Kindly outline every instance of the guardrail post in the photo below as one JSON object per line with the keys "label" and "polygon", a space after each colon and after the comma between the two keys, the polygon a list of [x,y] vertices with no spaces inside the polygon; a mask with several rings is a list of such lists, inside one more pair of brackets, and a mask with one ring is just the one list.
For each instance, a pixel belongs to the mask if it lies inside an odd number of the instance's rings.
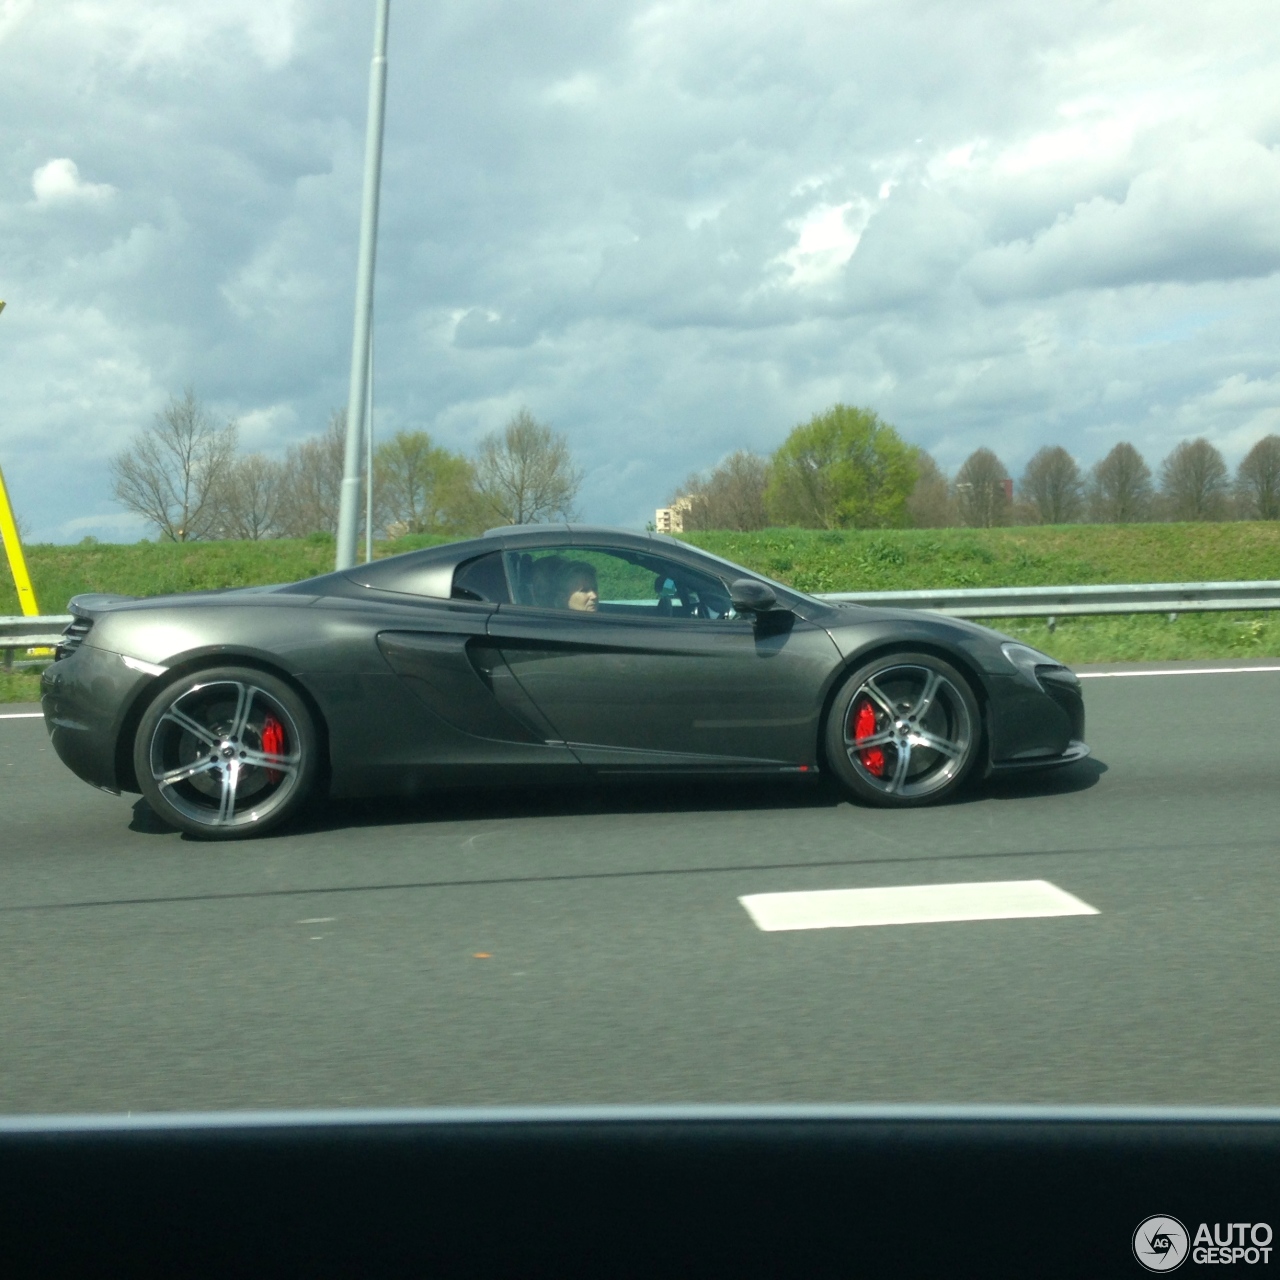
{"label": "guardrail post", "polygon": [[6,673],[12,671],[15,650],[12,648],[5,648],[3,652],[3,669]]}
{"label": "guardrail post", "polygon": [[1056,632],[1057,619],[1056,616],[1050,615],[1047,619],[1047,626],[1050,633]]}

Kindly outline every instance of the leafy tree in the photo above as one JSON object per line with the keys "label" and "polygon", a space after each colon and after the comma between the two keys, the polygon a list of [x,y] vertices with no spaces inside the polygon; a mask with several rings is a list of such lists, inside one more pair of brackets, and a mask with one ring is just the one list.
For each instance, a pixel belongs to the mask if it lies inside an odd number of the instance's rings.
{"label": "leafy tree", "polygon": [[182,398],[172,397],[150,428],[138,434],[127,448],[110,460],[114,496],[121,504],[155,524],[162,540],[181,542],[217,536],[220,531],[225,478],[236,451],[237,429],[233,422],[218,427],[188,386]]}
{"label": "leafy tree", "polygon": [[948,480],[930,453],[918,449],[916,458],[917,478],[906,503],[908,522],[914,528],[931,528],[951,526],[958,522]]}
{"label": "leafy tree", "polygon": [[511,524],[532,523],[555,518],[574,519],[574,503],[584,477],[574,465],[566,437],[534,419],[527,410],[521,409],[501,431],[490,433],[480,443],[475,466],[477,488],[485,506],[499,522]]}
{"label": "leafy tree", "polygon": [[692,499],[692,506],[684,515],[685,530],[710,529],[740,531],[753,531],[765,528],[768,522],[765,495],[768,479],[768,463],[766,459],[749,451],[742,450],[731,454],[708,474],[695,473],[687,479],[679,495]]}
{"label": "leafy tree", "polygon": [[281,509],[284,469],[281,464],[259,453],[236,459],[227,470],[223,487],[221,532],[224,537],[243,540],[260,540],[278,536],[278,521]]}
{"label": "leafy tree", "polygon": [[993,451],[981,447],[967,458],[957,473],[954,485],[955,500],[962,524],[971,527],[994,527],[1007,523],[1010,504],[1010,487],[1008,474],[1003,464]]}
{"label": "leafy tree", "polygon": [[1224,518],[1228,488],[1228,472],[1221,453],[1204,438],[1179,443],[1163,462],[1161,468],[1161,494],[1168,517],[1173,520],[1196,521],[1218,520]]}
{"label": "leafy tree", "polygon": [[776,524],[833,529],[855,527],[901,527],[907,522],[907,499],[918,478],[917,451],[902,440],[895,429],[869,410],[838,404],[794,429],[773,456],[765,499],[771,521]]}
{"label": "leafy tree", "polygon": [[289,446],[284,465],[278,521],[283,536],[304,537],[314,533],[336,533],[345,463],[346,409],[339,409],[332,412],[326,432]]}
{"label": "leafy tree", "polygon": [[1272,434],[1257,442],[1241,462],[1237,471],[1235,493],[1238,509],[1242,517],[1247,519],[1268,520],[1280,519],[1280,436]]}
{"label": "leafy tree", "polygon": [[1152,501],[1152,475],[1143,458],[1131,444],[1123,441],[1114,446],[1109,453],[1092,468],[1088,491],[1090,517],[1098,523],[1128,523],[1144,521],[1150,517]]}
{"label": "leafy tree", "polygon": [[1020,482],[1019,489],[1022,500],[1033,506],[1040,522],[1047,525],[1070,523],[1079,519],[1084,505],[1084,481],[1078,466],[1072,457],[1061,446],[1046,446],[1037,451],[1029,461]]}
{"label": "leafy tree", "polygon": [[475,485],[474,468],[468,460],[433,444],[425,431],[401,431],[375,449],[374,468],[375,527],[407,533],[430,533],[465,534],[479,531],[484,519]]}

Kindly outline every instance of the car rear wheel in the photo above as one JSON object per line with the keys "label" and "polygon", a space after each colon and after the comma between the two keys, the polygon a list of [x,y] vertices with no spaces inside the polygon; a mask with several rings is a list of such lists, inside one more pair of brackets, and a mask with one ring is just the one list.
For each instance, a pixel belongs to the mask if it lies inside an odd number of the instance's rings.
{"label": "car rear wheel", "polygon": [[860,800],[886,807],[912,807],[936,802],[958,790],[977,760],[981,739],[981,721],[977,701],[967,681],[953,666],[930,654],[901,653],[874,660],[854,672],[839,689],[826,724],[825,741],[828,764],[841,783]]}
{"label": "car rear wheel", "polygon": [[281,679],[252,668],[225,667],[195,672],[164,688],[143,714],[134,743],[134,763],[140,790],[160,818],[186,832],[208,839],[237,839],[261,833],[283,823],[303,806],[314,786],[318,765],[318,739],[313,719],[299,695]]}

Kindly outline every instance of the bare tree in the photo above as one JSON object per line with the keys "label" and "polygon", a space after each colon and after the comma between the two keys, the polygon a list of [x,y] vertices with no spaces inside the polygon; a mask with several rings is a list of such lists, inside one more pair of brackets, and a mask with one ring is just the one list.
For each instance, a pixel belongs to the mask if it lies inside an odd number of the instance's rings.
{"label": "bare tree", "polygon": [[341,489],[345,462],[346,412],[341,408],[332,413],[327,429],[323,434],[289,446],[283,468],[278,523],[283,536],[302,537],[319,532],[336,533]]}
{"label": "bare tree", "polygon": [[179,542],[216,536],[220,528],[225,475],[234,458],[238,431],[233,422],[218,427],[188,386],[182,398],[172,397],[150,428],[136,435],[129,447],[109,461],[115,499],[156,526],[162,539]]}
{"label": "bare tree", "polygon": [[572,519],[574,502],[583,480],[583,473],[574,466],[566,438],[533,418],[527,410],[521,409],[501,431],[490,433],[480,443],[476,464],[476,485],[488,509],[503,523],[516,524],[533,523],[553,518]]}
{"label": "bare tree", "polygon": [[1161,465],[1161,493],[1168,519],[1189,521],[1212,521],[1224,518],[1228,488],[1228,472],[1221,453],[1204,438],[1179,443]]}
{"label": "bare tree", "polygon": [[1150,518],[1152,501],[1152,475],[1143,458],[1131,444],[1123,441],[1114,446],[1106,456],[1092,467],[1090,476],[1088,500],[1091,519],[1100,523],[1125,523],[1140,522]]}
{"label": "bare tree", "polygon": [[1241,462],[1237,471],[1235,493],[1238,510],[1242,518],[1258,520],[1280,520],[1280,436],[1272,434],[1257,442]]}
{"label": "bare tree", "polygon": [[1061,446],[1046,446],[1037,451],[1029,461],[1020,482],[1019,489],[1022,500],[1033,506],[1041,524],[1051,525],[1069,523],[1079,519],[1083,506],[1083,478],[1076,462]]}
{"label": "bare tree", "polygon": [[957,473],[954,485],[955,499],[962,524],[971,527],[993,527],[1007,523],[1011,497],[1008,473],[999,458],[990,449],[980,448],[968,457]]}
{"label": "bare tree", "polygon": [[224,537],[243,540],[261,540],[277,536],[283,491],[284,468],[281,464],[257,453],[235,460],[227,470],[223,486],[221,530]]}
{"label": "bare tree", "polygon": [[918,477],[912,490],[907,499],[907,513],[910,526],[917,528],[935,528],[956,525],[958,519],[948,480],[930,453],[919,449],[916,458]]}
{"label": "bare tree", "polygon": [[376,448],[374,470],[375,528],[404,533],[478,533],[484,522],[472,464],[465,458],[433,445],[426,431],[400,432]]}
{"label": "bare tree", "polygon": [[684,517],[684,529],[689,530],[708,529],[742,531],[753,531],[765,528],[768,523],[764,497],[768,481],[768,460],[752,452],[741,450],[730,455],[707,474],[696,473],[688,478],[679,495],[691,498],[694,504]]}

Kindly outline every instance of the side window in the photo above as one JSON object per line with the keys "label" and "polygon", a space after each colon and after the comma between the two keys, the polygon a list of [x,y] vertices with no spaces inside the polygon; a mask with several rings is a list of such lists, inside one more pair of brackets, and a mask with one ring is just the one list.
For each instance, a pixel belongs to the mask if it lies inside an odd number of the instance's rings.
{"label": "side window", "polygon": [[718,579],[661,557],[643,553],[586,546],[506,553],[507,571],[514,603],[537,607],[633,617],[715,620],[733,616],[726,586]]}
{"label": "side window", "polygon": [[508,603],[511,598],[501,552],[494,552],[460,565],[455,572],[451,593],[453,598],[475,600],[496,603]]}

